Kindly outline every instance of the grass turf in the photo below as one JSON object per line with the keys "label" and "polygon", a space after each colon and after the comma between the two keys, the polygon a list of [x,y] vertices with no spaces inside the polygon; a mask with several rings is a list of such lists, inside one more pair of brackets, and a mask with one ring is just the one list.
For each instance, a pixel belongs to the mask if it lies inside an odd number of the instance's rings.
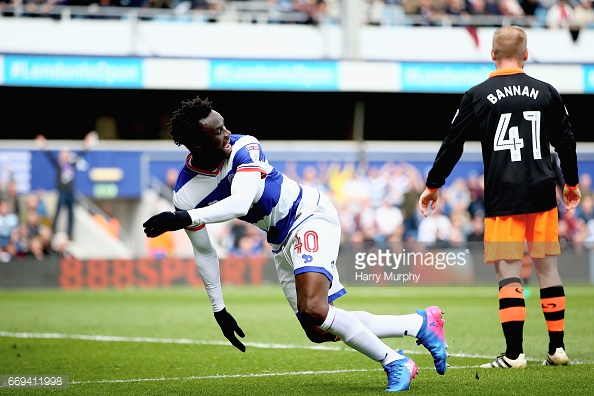
{"label": "grass turf", "polygon": [[[112,290],[67,292],[56,290],[0,290],[0,374],[64,374],[69,376],[69,387],[57,389],[18,389],[0,388],[0,394],[121,395],[368,395],[384,393],[386,378],[379,364],[339,343],[316,345],[307,340],[278,286],[224,288],[226,305],[246,334],[247,352],[243,354],[228,344],[213,318],[208,299],[203,290],[189,288]],[[592,338],[594,286],[567,286],[566,349],[574,364],[567,367],[541,367],[547,349],[548,337],[537,293],[526,300],[527,318],[524,333],[524,349],[530,365],[526,370],[479,369],[478,365],[494,359],[505,347],[498,316],[497,287],[395,287],[373,288],[349,287],[347,295],[338,300],[337,306],[349,310],[365,310],[378,314],[405,314],[430,305],[439,305],[445,312],[450,367],[443,377],[435,372],[430,354],[410,337],[384,340],[394,349],[403,349],[421,368],[407,395],[589,395],[594,394],[594,345]]]}

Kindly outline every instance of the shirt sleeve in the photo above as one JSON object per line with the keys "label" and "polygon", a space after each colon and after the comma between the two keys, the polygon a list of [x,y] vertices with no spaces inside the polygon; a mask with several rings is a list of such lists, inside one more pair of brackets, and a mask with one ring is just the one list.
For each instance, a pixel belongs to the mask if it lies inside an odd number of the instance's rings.
{"label": "shirt sleeve", "polygon": [[192,244],[193,248],[195,262],[200,276],[204,284],[205,289],[210,300],[213,312],[218,312],[225,308],[222,292],[220,278],[219,262],[217,254],[211,242],[206,227],[196,231],[191,231],[185,230]]}
{"label": "shirt sleeve", "polygon": [[192,219],[192,223],[189,227],[196,227],[204,224],[224,222],[239,217],[245,216],[248,212],[255,200],[261,185],[264,181],[258,168],[255,168],[250,171],[246,170],[235,173],[231,186],[231,192],[230,196],[209,206],[193,209],[188,211]]}
{"label": "shirt sleeve", "polygon": [[437,154],[432,168],[428,174],[426,186],[431,189],[439,188],[444,185],[446,180],[459,160],[463,152],[464,144],[473,128],[474,118],[474,111],[472,103],[472,96],[467,92],[463,97],[447,134]]}
{"label": "shirt sleeve", "polygon": [[555,149],[560,161],[560,165],[565,183],[571,186],[577,185],[579,180],[575,138],[572,131],[567,110],[558,92],[552,88],[553,109],[557,112],[555,121],[559,128],[551,132],[549,137],[551,144]]}

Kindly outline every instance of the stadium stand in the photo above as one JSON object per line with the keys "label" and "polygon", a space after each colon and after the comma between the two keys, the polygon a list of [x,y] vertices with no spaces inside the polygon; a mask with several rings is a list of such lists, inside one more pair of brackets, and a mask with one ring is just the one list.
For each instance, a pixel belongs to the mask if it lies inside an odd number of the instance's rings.
{"label": "stadium stand", "polygon": [[[0,5],[0,15],[7,17],[46,17],[56,19],[83,18],[100,19],[130,19],[211,23],[222,22],[256,23],[332,24],[340,23],[343,5],[337,0],[249,0],[245,1],[235,0],[99,0],[47,0],[1,0]],[[550,0],[365,0],[364,11],[365,23],[370,25],[393,26],[397,25],[446,27],[451,26],[499,26],[512,23],[527,27],[557,28],[561,27],[594,28],[594,13],[591,0],[559,0],[564,3],[563,22],[558,21],[558,3]]]}

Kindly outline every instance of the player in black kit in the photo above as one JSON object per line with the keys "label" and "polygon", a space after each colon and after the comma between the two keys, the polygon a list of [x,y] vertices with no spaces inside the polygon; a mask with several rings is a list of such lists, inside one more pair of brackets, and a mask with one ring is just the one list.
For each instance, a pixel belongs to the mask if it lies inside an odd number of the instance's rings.
{"label": "player in black kit", "polygon": [[419,200],[419,208],[426,217],[430,206],[435,209],[439,188],[443,185],[461,156],[465,140],[481,140],[485,182],[485,262],[494,264],[499,287],[499,316],[506,342],[506,352],[494,361],[480,367],[525,368],[527,364],[523,349],[523,326],[527,315],[520,276],[525,243],[528,247],[539,282],[541,303],[549,334],[548,356],[542,364],[559,365],[570,364],[563,343],[564,331],[565,296],[557,265],[557,257],[560,253],[558,238],[558,215],[555,186],[556,181],[551,159],[550,145],[554,147],[559,157],[564,180],[563,198],[567,210],[573,210],[580,202],[576,146],[567,111],[557,90],[549,84],[526,75],[523,66],[528,57],[527,36],[524,30],[516,26],[503,26],[494,32],[491,55],[496,67],[487,80],[466,91],[427,178],[426,187]]}

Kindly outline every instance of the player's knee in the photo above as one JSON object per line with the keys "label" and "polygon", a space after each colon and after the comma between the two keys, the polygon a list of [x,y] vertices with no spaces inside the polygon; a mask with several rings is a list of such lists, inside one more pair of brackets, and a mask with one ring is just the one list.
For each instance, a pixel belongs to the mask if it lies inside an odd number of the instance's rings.
{"label": "player's knee", "polygon": [[304,324],[309,325],[320,326],[325,320],[328,313],[328,306],[321,304],[304,304],[299,310],[299,315],[300,319]]}
{"label": "player's knee", "polygon": [[[311,331],[306,331],[306,334],[309,340],[314,343],[319,344],[330,341],[330,337],[326,334],[322,334]],[[336,337],[332,337],[333,340]]]}
{"label": "player's knee", "polygon": [[336,341],[337,337],[333,334],[328,332],[321,329],[317,326],[309,325],[301,322],[303,328],[308,338],[311,342],[319,344],[319,343],[330,342]]}

